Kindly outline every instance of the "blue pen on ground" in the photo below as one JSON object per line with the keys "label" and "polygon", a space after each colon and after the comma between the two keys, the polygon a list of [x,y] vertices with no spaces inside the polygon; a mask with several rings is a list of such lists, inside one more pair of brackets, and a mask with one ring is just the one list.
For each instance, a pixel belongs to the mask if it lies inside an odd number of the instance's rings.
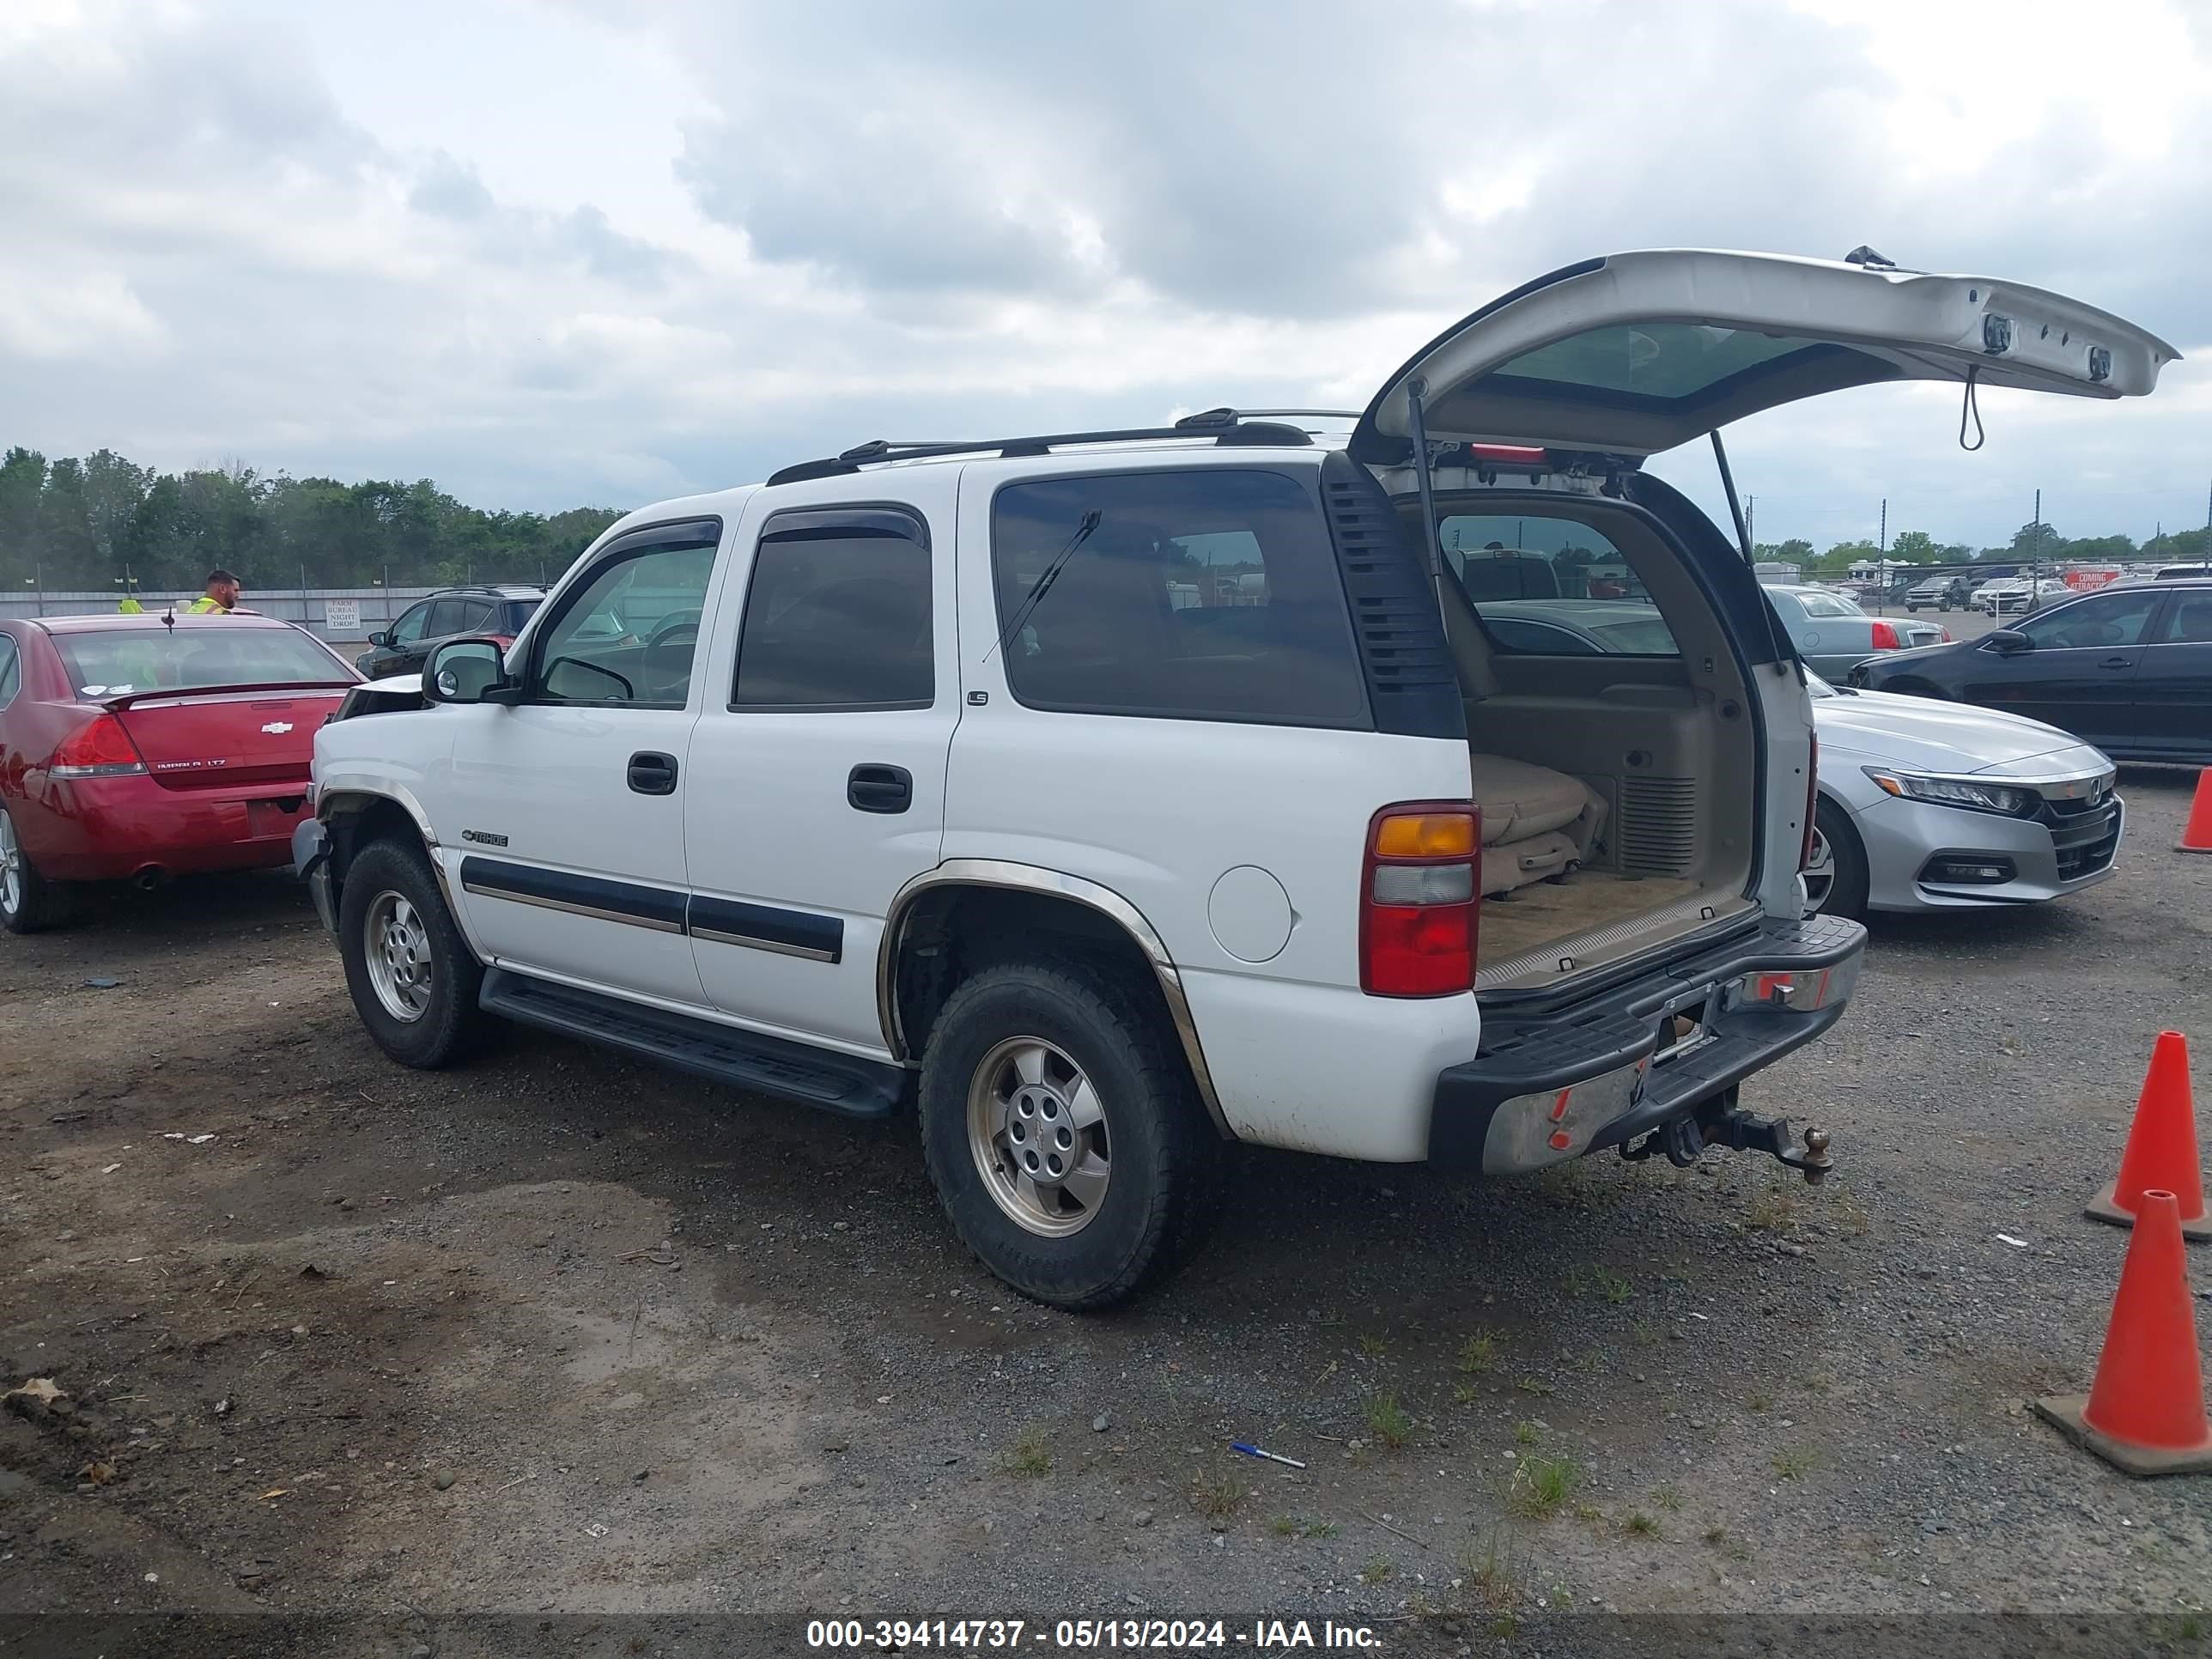
{"label": "blue pen on ground", "polygon": [[1252,1457],[1275,1462],[1296,1468],[1304,1469],[1308,1466],[1303,1462],[1247,1443],[1239,1442],[1231,1443],[1231,1450]]}

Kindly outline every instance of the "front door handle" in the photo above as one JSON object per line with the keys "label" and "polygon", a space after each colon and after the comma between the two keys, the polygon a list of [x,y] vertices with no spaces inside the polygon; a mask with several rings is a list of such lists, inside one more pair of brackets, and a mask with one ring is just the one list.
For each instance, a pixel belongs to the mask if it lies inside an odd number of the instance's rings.
{"label": "front door handle", "polygon": [[665,796],[674,793],[677,786],[678,768],[675,757],[658,751],[639,751],[629,757],[627,770],[628,786],[633,792],[648,795]]}
{"label": "front door handle", "polygon": [[874,813],[894,814],[905,812],[912,804],[913,789],[911,775],[906,769],[886,764],[866,763],[854,767],[848,777],[848,802],[855,810]]}
{"label": "front door handle", "polygon": [[2133,659],[2126,656],[2113,656],[2104,659],[2100,665],[2102,669],[2112,670],[2122,670],[2132,665]]}

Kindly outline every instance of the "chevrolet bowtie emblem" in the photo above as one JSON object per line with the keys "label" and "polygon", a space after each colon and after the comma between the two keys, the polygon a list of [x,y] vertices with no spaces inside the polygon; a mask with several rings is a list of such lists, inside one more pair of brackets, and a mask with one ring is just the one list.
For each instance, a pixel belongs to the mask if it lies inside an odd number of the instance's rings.
{"label": "chevrolet bowtie emblem", "polygon": [[262,726],[260,729],[264,733],[275,735],[287,733],[294,729],[292,723],[280,720],[267,723]]}

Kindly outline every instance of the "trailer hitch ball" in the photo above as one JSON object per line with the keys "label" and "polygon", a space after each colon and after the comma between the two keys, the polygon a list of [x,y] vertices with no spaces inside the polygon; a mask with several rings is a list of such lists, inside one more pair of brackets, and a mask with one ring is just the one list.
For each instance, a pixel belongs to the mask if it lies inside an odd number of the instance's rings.
{"label": "trailer hitch ball", "polygon": [[1807,1127],[1802,1137],[1804,1150],[1798,1163],[1808,1184],[1820,1185],[1833,1166],[1829,1153],[1830,1137],[1827,1132],[1817,1127]]}

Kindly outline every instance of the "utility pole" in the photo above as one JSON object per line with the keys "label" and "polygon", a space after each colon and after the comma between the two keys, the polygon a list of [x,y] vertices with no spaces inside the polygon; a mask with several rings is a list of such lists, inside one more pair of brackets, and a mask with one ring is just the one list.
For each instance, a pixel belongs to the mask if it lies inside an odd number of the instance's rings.
{"label": "utility pole", "polygon": [[1747,538],[1751,541],[1755,554],[1757,544],[1755,532],[1755,516],[1756,497],[1753,494],[1746,497],[1746,513]]}
{"label": "utility pole", "polygon": [[1887,498],[1883,497],[1881,501],[1876,561],[1877,614],[1886,611],[1888,586],[1888,576],[1887,556]]}
{"label": "utility pole", "polygon": [[2031,588],[2024,610],[2033,611],[2036,607],[2040,576],[2040,532],[2041,529],[2040,492],[2039,488],[2034,494],[2034,509],[2031,529]]}

